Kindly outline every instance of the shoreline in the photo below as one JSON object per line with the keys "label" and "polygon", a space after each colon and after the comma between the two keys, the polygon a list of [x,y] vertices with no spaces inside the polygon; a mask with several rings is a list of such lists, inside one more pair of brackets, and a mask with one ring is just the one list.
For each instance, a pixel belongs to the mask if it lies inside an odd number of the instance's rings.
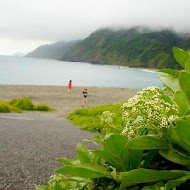
{"label": "shoreline", "polygon": [[[16,86],[20,87],[18,86],[23,87],[62,87],[67,88],[67,85],[55,85],[57,84],[53,85],[44,85],[38,84],[40,85],[34,84],[0,84],[0,88],[2,86]],[[101,86],[82,86],[78,85],[73,87],[74,88],[108,88],[112,89],[110,88],[115,89],[132,89],[141,90],[141,88],[137,88],[123,87],[117,87]]]}
{"label": "shoreline", "polygon": [[[122,64],[108,64],[95,62],[91,61],[92,62],[88,61],[90,62],[83,61],[67,60],[51,59],[49,60],[55,60],[65,62],[81,63],[88,64],[97,65],[108,66],[112,66],[120,68],[124,67],[122,68],[135,68],[144,70],[148,70],[156,72],[158,72],[156,71],[160,69],[155,68],[144,67],[140,67],[128,65]],[[49,59],[47,58],[40,58],[34,57],[32,58],[43,59]]]}
{"label": "shoreline", "polygon": [[52,86],[30,85],[0,85],[0,99],[5,100],[9,100],[15,98],[22,98],[20,97],[31,98],[35,103],[39,103],[46,104],[56,110],[50,113],[52,113],[62,117],[66,117],[70,113],[76,109],[81,107],[83,99],[82,94],[83,89],[87,87],[89,95],[88,100],[88,105],[89,107],[108,104],[112,104],[127,100],[127,99],[132,97],[141,89],[125,88],[102,87],[74,86],[70,94],[67,93],[68,88],[65,86]]}

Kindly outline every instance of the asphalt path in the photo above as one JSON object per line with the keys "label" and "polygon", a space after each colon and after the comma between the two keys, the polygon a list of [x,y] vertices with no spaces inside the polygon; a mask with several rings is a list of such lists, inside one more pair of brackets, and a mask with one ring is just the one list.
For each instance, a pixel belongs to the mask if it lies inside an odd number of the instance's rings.
{"label": "asphalt path", "polygon": [[83,139],[92,137],[94,134],[85,131],[81,131],[64,119],[55,115],[47,114],[21,113],[23,114],[0,114],[0,190],[29,190],[34,189],[34,184],[45,184],[54,170],[60,166],[56,161],[56,158],[65,157],[72,158],[76,155],[75,152],[77,143],[81,143]]}

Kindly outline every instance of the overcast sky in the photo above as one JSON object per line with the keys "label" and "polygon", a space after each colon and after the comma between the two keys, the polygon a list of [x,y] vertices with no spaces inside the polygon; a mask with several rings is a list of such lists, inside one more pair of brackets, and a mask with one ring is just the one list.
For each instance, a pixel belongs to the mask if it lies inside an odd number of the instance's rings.
{"label": "overcast sky", "polygon": [[92,32],[102,27],[113,26],[122,26],[127,27],[137,25],[148,25],[156,27],[172,27],[179,31],[190,31],[190,0],[0,0],[0,55],[5,54],[10,55],[18,52],[27,53],[42,44],[54,42],[58,40],[67,40],[65,41],[80,39],[87,37]]}

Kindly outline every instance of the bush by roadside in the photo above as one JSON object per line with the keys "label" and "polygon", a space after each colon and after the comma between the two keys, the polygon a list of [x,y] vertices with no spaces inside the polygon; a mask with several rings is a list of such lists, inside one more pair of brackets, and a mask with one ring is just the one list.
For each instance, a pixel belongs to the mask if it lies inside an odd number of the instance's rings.
{"label": "bush by roadside", "polygon": [[17,113],[24,111],[50,111],[54,110],[50,107],[44,104],[41,104],[35,105],[31,99],[29,98],[16,98],[18,99],[13,99],[9,101],[6,101],[0,100],[0,113],[19,112]]}

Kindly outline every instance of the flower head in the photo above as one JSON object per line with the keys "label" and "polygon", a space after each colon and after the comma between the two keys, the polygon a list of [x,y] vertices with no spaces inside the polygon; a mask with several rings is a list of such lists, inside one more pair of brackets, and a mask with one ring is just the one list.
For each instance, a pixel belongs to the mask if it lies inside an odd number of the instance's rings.
{"label": "flower head", "polygon": [[141,135],[149,133],[157,133],[157,130],[164,128],[168,128],[172,120],[173,122],[177,117],[179,111],[177,105],[174,103],[169,102],[165,100],[163,94],[158,87],[149,87],[145,89],[142,89],[144,90],[138,92],[134,97],[129,99],[129,100],[122,105],[121,109],[123,112],[123,118],[126,123],[126,126],[123,131],[122,134],[127,136],[130,138]]}

